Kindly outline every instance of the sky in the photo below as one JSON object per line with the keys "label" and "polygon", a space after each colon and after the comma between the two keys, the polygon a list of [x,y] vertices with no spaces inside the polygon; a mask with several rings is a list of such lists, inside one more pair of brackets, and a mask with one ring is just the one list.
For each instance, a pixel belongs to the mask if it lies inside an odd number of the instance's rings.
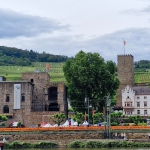
{"label": "sky", "polygon": [[[81,49],[85,52],[98,53],[106,60],[111,60],[117,63],[117,55],[130,54],[134,56],[134,61],[145,60],[150,60],[150,0],[80,0],[0,0],[0,46],[14,47],[25,50],[32,50],[40,53],[44,52],[56,55],[64,55],[70,57],[74,57]],[[122,42],[126,40],[126,45]]]}

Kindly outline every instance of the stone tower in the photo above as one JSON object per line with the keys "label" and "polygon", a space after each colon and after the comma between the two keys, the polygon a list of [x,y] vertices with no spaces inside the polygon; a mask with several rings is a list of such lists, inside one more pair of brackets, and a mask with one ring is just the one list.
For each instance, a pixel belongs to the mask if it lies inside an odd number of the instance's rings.
{"label": "stone tower", "polygon": [[118,76],[120,83],[119,89],[117,91],[117,106],[122,106],[122,91],[125,87],[126,86],[128,85],[132,87],[134,86],[134,59],[132,55],[118,55],[117,58]]}

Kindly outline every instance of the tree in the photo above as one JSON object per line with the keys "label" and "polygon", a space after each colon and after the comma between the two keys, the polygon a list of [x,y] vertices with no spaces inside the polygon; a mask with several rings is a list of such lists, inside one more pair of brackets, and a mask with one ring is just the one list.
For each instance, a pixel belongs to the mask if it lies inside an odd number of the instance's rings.
{"label": "tree", "polygon": [[58,113],[60,114],[55,114],[52,119],[52,116],[51,118],[55,124],[59,124],[57,125],[59,126],[61,122],[65,121],[66,116],[65,115],[64,113]]}
{"label": "tree", "polygon": [[97,113],[93,114],[92,118],[93,116],[93,123],[95,124],[96,122],[96,124],[104,121],[104,118],[103,113]]}
{"label": "tree", "polygon": [[73,121],[74,120],[79,124],[77,125],[81,124],[82,121],[83,123],[84,118],[84,114],[82,113],[77,112],[73,117]]}
{"label": "tree", "polygon": [[82,51],[81,51],[72,59],[68,59],[64,65],[63,69],[65,78],[66,78],[66,83],[68,87],[68,96],[70,100],[71,104],[71,105],[75,111],[83,112],[87,109],[85,105],[85,97],[89,97],[90,105],[95,108],[98,107],[98,109],[102,111],[102,109],[105,104],[104,96],[108,95],[113,96],[116,94],[116,88],[117,90],[119,85],[119,81],[116,75],[116,66],[114,62],[110,61],[105,62],[103,58],[97,53],[86,53]]}

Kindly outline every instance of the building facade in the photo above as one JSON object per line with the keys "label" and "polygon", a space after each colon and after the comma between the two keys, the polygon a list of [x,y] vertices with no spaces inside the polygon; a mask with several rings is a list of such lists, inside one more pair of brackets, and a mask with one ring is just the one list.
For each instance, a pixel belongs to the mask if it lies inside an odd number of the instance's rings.
{"label": "building facade", "polygon": [[122,91],[122,105],[124,109],[123,110],[123,114],[127,116],[137,115],[144,116],[150,116],[150,90],[149,86],[136,86],[132,87],[128,85],[128,86],[125,87]]}
{"label": "building facade", "polygon": [[49,74],[45,72],[39,72],[37,73],[23,73],[22,76],[22,80],[20,81],[14,82],[10,82],[3,80],[0,81],[0,114],[8,116],[9,119],[7,123],[9,124],[12,121],[18,121],[26,125],[24,126],[29,126],[33,124],[36,124],[43,121],[46,122],[51,122],[50,117],[51,116],[57,113],[63,112],[67,115],[68,110],[67,99],[67,93],[66,88],[64,83],[51,83]]}

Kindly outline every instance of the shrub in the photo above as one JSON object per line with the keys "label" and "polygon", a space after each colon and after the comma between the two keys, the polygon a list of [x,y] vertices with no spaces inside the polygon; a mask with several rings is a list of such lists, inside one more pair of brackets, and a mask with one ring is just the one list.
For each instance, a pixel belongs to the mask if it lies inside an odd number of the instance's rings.
{"label": "shrub", "polygon": [[84,143],[80,141],[75,141],[68,144],[69,149],[70,148],[81,148],[85,147],[85,143]]}
{"label": "shrub", "polygon": [[113,122],[112,121],[111,126],[117,126],[118,125],[117,122]]}

